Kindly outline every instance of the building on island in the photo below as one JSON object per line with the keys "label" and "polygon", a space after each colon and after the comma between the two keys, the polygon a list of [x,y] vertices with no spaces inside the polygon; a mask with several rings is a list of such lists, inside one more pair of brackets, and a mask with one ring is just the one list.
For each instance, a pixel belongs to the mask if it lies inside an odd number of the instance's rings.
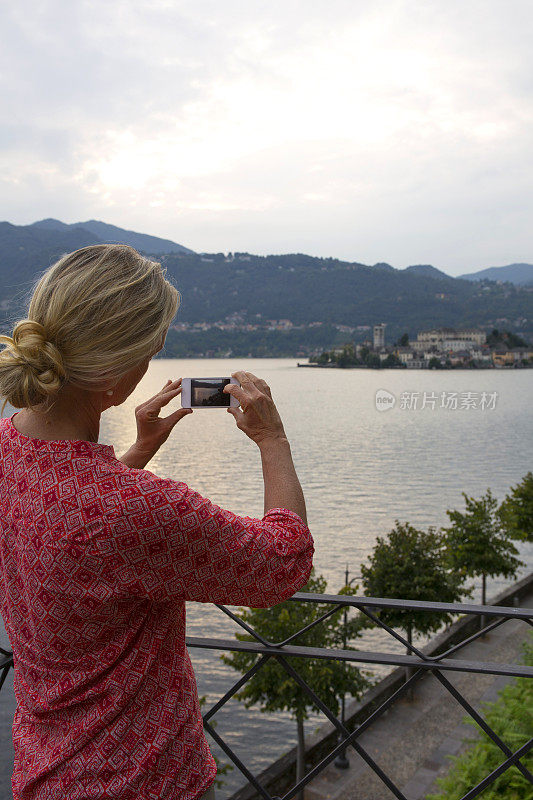
{"label": "building on island", "polygon": [[520,347],[512,350],[506,350],[502,348],[495,349],[492,353],[492,360],[495,367],[513,366],[522,362],[533,362],[533,349]]}
{"label": "building on island", "polygon": [[424,351],[433,348],[437,351],[443,352],[458,351],[471,348],[482,345],[486,343],[486,332],[478,329],[467,329],[459,330],[444,327],[442,328],[419,332],[416,341],[412,342],[412,348],[418,351]]}
{"label": "building on island", "polygon": [[385,346],[385,330],[386,324],[382,323],[373,326],[373,346],[374,350],[379,350]]}
{"label": "building on island", "polygon": [[408,366],[413,359],[414,355],[412,348],[407,346],[397,346],[393,352],[398,357],[400,361]]}

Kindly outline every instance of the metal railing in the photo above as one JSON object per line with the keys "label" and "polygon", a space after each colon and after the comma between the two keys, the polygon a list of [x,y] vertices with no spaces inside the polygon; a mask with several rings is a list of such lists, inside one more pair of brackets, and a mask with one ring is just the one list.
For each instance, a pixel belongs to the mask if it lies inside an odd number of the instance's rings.
{"label": "metal railing", "polygon": [[[297,593],[289,601],[328,604],[333,607],[309,625],[280,642],[269,642],[226,607],[218,604],[219,609],[253,637],[254,641],[187,637],[187,647],[258,654],[258,661],[203,716],[205,729],[256,791],[256,795],[267,800],[291,800],[349,746],[355,750],[387,787],[393,796],[401,800],[408,800],[400,789],[358,741],[363,733],[425,674],[431,673],[500,749],[505,758],[500,765],[463,796],[460,800],[472,800],[514,764],[533,785],[533,775],[520,760],[533,746],[533,738],[513,753],[510,749],[443,673],[458,672],[533,678],[533,667],[524,665],[467,661],[449,657],[460,649],[510,620],[520,620],[533,627],[533,609],[467,604],[438,603],[355,596]],[[270,660],[274,658],[339,732],[339,743],[282,796],[273,796],[256,778],[210,723],[211,718]],[[411,676],[352,732],[330,710],[288,661],[287,657],[330,659],[361,664],[376,664],[410,668]],[[376,612],[381,609],[438,612],[454,615],[468,615],[493,619],[488,625],[437,655],[427,655],[380,619]],[[378,652],[297,646],[295,640],[340,609],[353,608],[365,615],[377,626],[405,646],[412,655]]]}
{"label": "metal railing", "polygon": [[[504,676],[533,678],[533,666],[462,660],[449,657],[471,642],[511,620],[520,620],[533,627],[533,609],[483,605],[439,603],[341,595],[296,593],[289,602],[330,604],[332,608],[308,625],[280,642],[270,642],[261,636],[225,606],[217,605],[220,610],[253,637],[253,641],[187,637],[187,647],[225,651],[239,651],[257,654],[258,658],[254,666],[233,685],[203,716],[204,728],[255,790],[257,795],[265,800],[291,800],[349,746],[355,750],[387,787],[393,796],[401,800],[408,800],[400,789],[358,741],[363,733],[425,674],[431,673],[500,749],[505,758],[500,765],[463,796],[460,800],[472,800],[513,764],[533,785],[533,775],[520,759],[533,747],[532,738],[513,753],[476,710],[450,682],[444,673],[451,671]],[[339,732],[338,744],[298,782],[280,797],[269,794],[209,721],[270,659],[274,658]],[[412,675],[351,733],[322,701],[288,661],[288,657],[331,659],[362,664],[375,664],[411,668]],[[467,615],[494,619],[488,625],[438,655],[427,655],[380,619],[376,613],[381,609],[436,612],[454,615]],[[412,655],[356,650],[308,647],[294,644],[297,638],[325,620],[336,611],[351,608],[357,609],[388,634],[405,646]],[[0,648],[0,690],[13,663],[12,653]]]}

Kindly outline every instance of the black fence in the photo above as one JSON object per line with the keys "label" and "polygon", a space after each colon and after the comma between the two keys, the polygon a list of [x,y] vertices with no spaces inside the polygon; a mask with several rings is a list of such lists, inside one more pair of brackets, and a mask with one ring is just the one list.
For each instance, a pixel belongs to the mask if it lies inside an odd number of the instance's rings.
{"label": "black fence", "polygon": [[[465,672],[490,675],[533,678],[533,667],[515,664],[476,662],[449,657],[467,644],[511,620],[518,620],[533,626],[533,609],[465,604],[437,603],[357,596],[296,593],[290,601],[327,604],[332,607],[319,618],[281,642],[268,642],[225,606],[217,607],[253,637],[253,641],[187,637],[187,647],[226,651],[244,651],[258,655],[255,665],[233,685],[204,715],[204,728],[253,787],[256,796],[269,800],[291,800],[330,763],[351,746],[366,762],[394,796],[400,800],[407,800],[404,794],[358,741],[364,731],[414,685],[423,674],[430,672],[502,751],[503,762],[479,783],[464,794],[461,800],[470,800],[477,796],[499,776],[513,765],[533,784],[533,775],[520,760],[533,746],[533,738],[513,752],[445,676],[447,672]],[[339,732],[338,744],[298,782],[280,797],[271,795],[211,725],[212,717],[271,659],[275,659]],[[351,733],[344,723],[335,716],[288,661],[288,657],[331,659],[365,665],[377,664],[409,668],[410,677]],[[428,656],[379,618],[380,609],[438,612],[454,615],[470,615],[489,622],[483,628],[438,655]],[[357,609],[388,634],[403,644],[410,655],[347,649],[324,649],[295,645],[298,638],[339,609]],[[0,648],[0,690],[13,663],[12,653]]]}
{"label": "black fence", "polygon": [[[412,690],[415,683],[425,673],[430,672],[502,751],[503,761],[498,767],[464,795],[461,800],[469,800],[477,796],[499,776],[513,765],[533,784],[533,775],[520,760],[533,746],[533,738],[513,753],[475,709],[449,681],[445,674],[451,671],[506,676],[533,678],[533,667],[515,664],[476,662],[449,657],[464,646],[511,620],[519,620],[533,626],[533,609],[465,604],[435,603],[384,598],[298,593],[291,598],[291,602],[330,604],[332,608],[319,618],[281,642],[267,641],[226,607],[219,605],[219,609],[253,637],[254,641],[188,637],[187,647],[229,651],[244,651],[258,655],[255,665],[233,685],[204,715],[204,727],[255,790],[255,796],[271,800],[291,800],[329,764],[343,754],[347,747],[352,747],[364,760],[390,791],[390,797],[406,800],[405,795],[362,746],[358,740],[365,730],[401,697]],[[214,715],[273,657],[339,732],[338,744],[298,782],[280,797],[272,795],[256,778],[210,723]],[[332,659],[364,665],[375,664],[409,668],[410,677],[352,732],[337,718],[286,659],[290,657]],[[325,620],[336,611],[351,608],[357,609],[388,634],[403,644],[410,655],[353,650],[311,648],[295,644],[298,637]],[[378,617],[381,609],[436,612],[477,617],[486,624],[473,634],[438,655],[428,656]]]}

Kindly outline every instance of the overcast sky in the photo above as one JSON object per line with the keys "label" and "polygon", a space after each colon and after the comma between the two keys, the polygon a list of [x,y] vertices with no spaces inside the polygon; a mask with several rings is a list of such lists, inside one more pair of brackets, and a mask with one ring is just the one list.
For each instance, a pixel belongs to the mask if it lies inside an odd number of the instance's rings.
{"label": "overcast sky", "polygon": [[117,0],[21,0],[2,4],[0,15],[2,78],[2,125],[0,135],[0,219],[23,225],[51,215],[68,223],[91,218],[171,239],[198,251],[300,252],[368,263],[386,261],[397,267],[429,262],[452,275],[518,261],[533,262],[533,127],[533,1],[527,0]]}

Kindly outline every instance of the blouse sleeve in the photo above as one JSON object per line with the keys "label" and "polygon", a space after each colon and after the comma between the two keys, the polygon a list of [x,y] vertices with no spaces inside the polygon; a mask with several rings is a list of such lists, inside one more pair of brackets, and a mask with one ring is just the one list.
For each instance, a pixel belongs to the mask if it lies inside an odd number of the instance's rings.
{"label": "blouse sleeve", "polygon": [[137,471],[141,478],[124,488],[115,519],[106,514],[108,533],[95,539],[106,583],[115,599],[125,598],[161,601],[178,598],[183,600],[260,607],[268,607],[286,600],[307,583],[312,568],[313,540],[308,527],[296,513],[284,508],[272,509],[261,518],[242,517],[221,508],[191,489],[184,483],[160,478],[146,471]]}

